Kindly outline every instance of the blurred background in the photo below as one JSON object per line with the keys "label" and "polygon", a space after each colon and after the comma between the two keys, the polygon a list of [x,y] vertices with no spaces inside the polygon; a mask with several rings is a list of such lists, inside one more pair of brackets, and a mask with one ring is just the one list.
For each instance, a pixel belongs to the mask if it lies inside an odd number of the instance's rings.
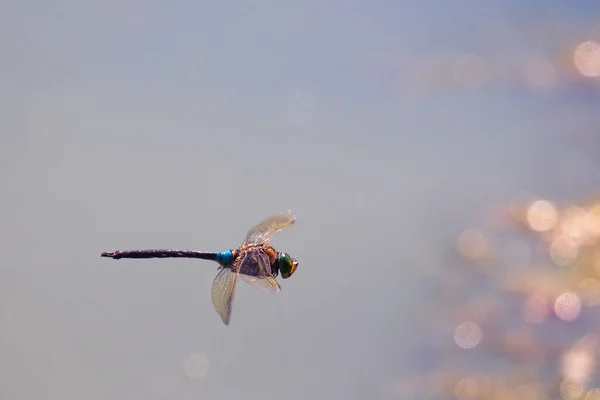
{"label": "blurred background", "polygon": [[[600,1],[537,0],[349,2],[334,1],[178,2],[135,1],[7,1],[0,6],[0,170],[2,217],[0,228],[0,398],[8,400],[51,399],[427,399],[600,399],[600,382],[594,369],[600,347],[598,308],[600,301],[600,136]],[[142,248],[187,248],[216,252],[240,246],[249,228],[270,215],[289,209],[297,214],[297,223],[271,243],[299,260],[299,269],[276,296],[239,284],[230,326],[226,327],[213,309],[209,295],[217,265],[196,260],[101,260],[101,251]]]}

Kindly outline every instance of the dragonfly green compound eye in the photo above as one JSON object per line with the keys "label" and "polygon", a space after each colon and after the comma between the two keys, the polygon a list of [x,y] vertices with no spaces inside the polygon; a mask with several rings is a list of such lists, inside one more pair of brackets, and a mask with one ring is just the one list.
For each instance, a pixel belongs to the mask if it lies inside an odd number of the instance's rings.
{"label": "dragonfly green compound eye", "polygon": [[289,278],[293,274],[297,268],[298,262],[292,258],[287,254],[281,251],[279,258],[279,270],[283,279]]}

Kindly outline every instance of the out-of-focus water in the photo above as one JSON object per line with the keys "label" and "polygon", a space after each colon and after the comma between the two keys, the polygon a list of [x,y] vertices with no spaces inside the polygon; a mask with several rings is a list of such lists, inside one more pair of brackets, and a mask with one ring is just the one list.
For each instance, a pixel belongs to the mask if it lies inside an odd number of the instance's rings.
{"label": "out-of-focus water", "polygon": [[[592,371],[595,322],[595,219],[575,218],[574,204],[593,216],[600,173],[598,125],[600,59],[598,5],[592,2],[487,2],[485,7],[461,2],[385,2],[358,4],[336,2],[181,3],[64,2],[57,4],[7,2],[0,17],[2,66],[0,100],[2,206],[0,289],[0,398],[9,400],[50,399],[285,399],[500,398],[597,398],[596,382],[560,371]],[[249,228],[267,216],[290,208],[297,214],[297,223],[274,240],[273,245],[299,259],[299,269],[276,297],[239,284],[230,326],[224,326],[211,306],[210,289],[217,265],[193,260],[101,260],[101,251],[140,248],[185,248],[219,251],[239,246]],[[533,200],[551,201],[551,208],[531,209]],[[545,229],[532,235],[531,226]]]}

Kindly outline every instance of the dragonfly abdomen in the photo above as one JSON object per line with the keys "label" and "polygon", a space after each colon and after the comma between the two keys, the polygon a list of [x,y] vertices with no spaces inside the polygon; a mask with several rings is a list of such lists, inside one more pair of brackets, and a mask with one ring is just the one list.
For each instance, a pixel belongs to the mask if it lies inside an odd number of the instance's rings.
{"label": "dragonfly abdomen", "polygon": [[195,258],[220,262],[220,259],[227,261],[228,259],[227,252],[218,253],[214,253],[191,250],[163,249],[150,249],[146,250],[122,250],[110,252],[105,252],[101,253],[101,257],[107,257],[115,259],[126,258],[134,258],[138,259],[153,258]]}
{"label": "dragonfly abdomen", "polygon": [[215,261],[224,266],[226,266],[232,264],[234,257],[232,250],[228,250],[223,252],[217,253],[215,255]]}

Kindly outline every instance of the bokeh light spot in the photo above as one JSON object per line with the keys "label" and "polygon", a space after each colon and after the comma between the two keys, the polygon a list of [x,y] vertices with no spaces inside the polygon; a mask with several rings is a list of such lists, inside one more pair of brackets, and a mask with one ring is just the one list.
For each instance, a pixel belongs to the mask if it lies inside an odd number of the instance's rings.
{"label": "bokeh light spot", "polygon": [[587,41],[578,45],[574,50],[573,59],[574,65],[581,74],[587,77],[595,77],[600,76],[600,44],[594,41]]}
{"label": "bokeh light spot", "polygon": [[570,292],[565,292],[560,295],[556,300],[554,306],[554,310],[557,317],[565,321],[572,321],[576,319],[580,313],[581,309],[581,302],[577,294]]}
{"label": "bokeh light spot", "polygon": [[481,341],[483,334],[481,329],[477,323],[470,321],[464,321],[457,326],[454,337],[456,344],[460,347],[464,349],[472,349],[476,347]]}
{"label": "bokeh light spot", "polygon": [[488,248],[487,238],[480,232],[473,230],[467,230],[460,235],[457,241],[457,246],[459,253],[467,259],[472,260],[472,261],[481,259],[486,253]]}
{"label": "bokeh light spot", "polygon": [[184,361],[183,366],[185,374],[191,379],[197,380],[202,378],[206,376],[210,367],[210,360],[204,353],[200,352],[196,352],[189,355]]}
{"label": "bokeh light spot", "polygon": [[586,382],[590,377],[594,368],[595,362],[595,358],[590,349],[584,346],[576,345],[576,346],[564,353],[561,360],[562,368],[562,373],[565,379],[576,382]]}
{"label": "bokeh light spot", "polygon": [[562,266],[567,266],[573,262],[577,257],[579,252],[579,248],[576,242],[569,237],[561,235],[554,238],[550,246],[549,252],[552,259],[557,265]]}
{"label": "bokeh light spot", "polygon": [[520,191],[512,196],[509,205],[509,211],[514,220],[521,222],[526,222],[527,216],[527,211],[531,204],[536,200],[536,196],[534,194],[527,191]]}
{"label": "bokeh light spot", "polygon": [[548,201],[542,200],[534,201],[528,208],[527,213],[527,221],[531,229],[540,232],[548,231],[553,228],[557,221],[558,215],[557,211],[554,205]]}
{"label": "bokeh light spot", "polygon": [[521,384],[517,386],[514,392],[514,398],[519,399],[528,399],[533,400],[541,398],[541,390],[540,385],[532,383],[526,384]]}
{"label": "bokeh light spot", "polygon": [[455,387],[454,393],[457,400],[465,400],[477,398],[479,392],[478,388],[478,384],[476,380],[472,378],[466,378],[458,381]]}
{"label": "bokeh light spot", "polygon": [[592,307],[597,306],[600,302],[600,280],[593,278],[587,278],[582,280],[579,286],[581,293],[581,297],[582,301],[585,306]]}
{"label": "bokeh light spot", "polygon": [[479,56],[472,54],[468,54],[459,58],[454,65],[454,75],[457,82],[467,87],[474,87],[479,86],[489,79],[489,75],[488,68],[485,61]]}
{"label": "bokeh light spot", "polygon": [[591,388],[587,393],[585,397],[585,400],[600,400],[600,389],[598,388]]}
{"label": "bokeh light spot", "polygon": [[524,303],[522,307],[522,315],[525,321],[529,323],[536,324],[542,323],[550,312],[548,300],[545,296],[538,294],[531,294]]}
{"label": "bokeh light spot", "polygon": [[560,228],[564,235],[566,235],[578,244],[582,244],[587,241],[589,233],[589,222],[588,213],[583,208],[577,207],[570,207],[564,211],[564,217],[560,224]]}
{"label": "bokeh light spot", "polygon": [[574,400],[580,397],[583,393],[584,388],[581,382],[573,380],[568,379],[564,379],[560,385],[560,394],[563,399],[568,400]]}
{"label": "bokeh light spot", "polygon": [[545,58],[538,56],[531,56],[526,62],[524,73],[524,79],[527,84],[535,88],[542,89],[548,89],[554,87],[558,82],[558,75],[555,67]]}
{"label": "bokeh light spot", "polygon": [[590,234],[597,238],[600,237],[600,204],[596,204],[588,210],[588,227]]}

